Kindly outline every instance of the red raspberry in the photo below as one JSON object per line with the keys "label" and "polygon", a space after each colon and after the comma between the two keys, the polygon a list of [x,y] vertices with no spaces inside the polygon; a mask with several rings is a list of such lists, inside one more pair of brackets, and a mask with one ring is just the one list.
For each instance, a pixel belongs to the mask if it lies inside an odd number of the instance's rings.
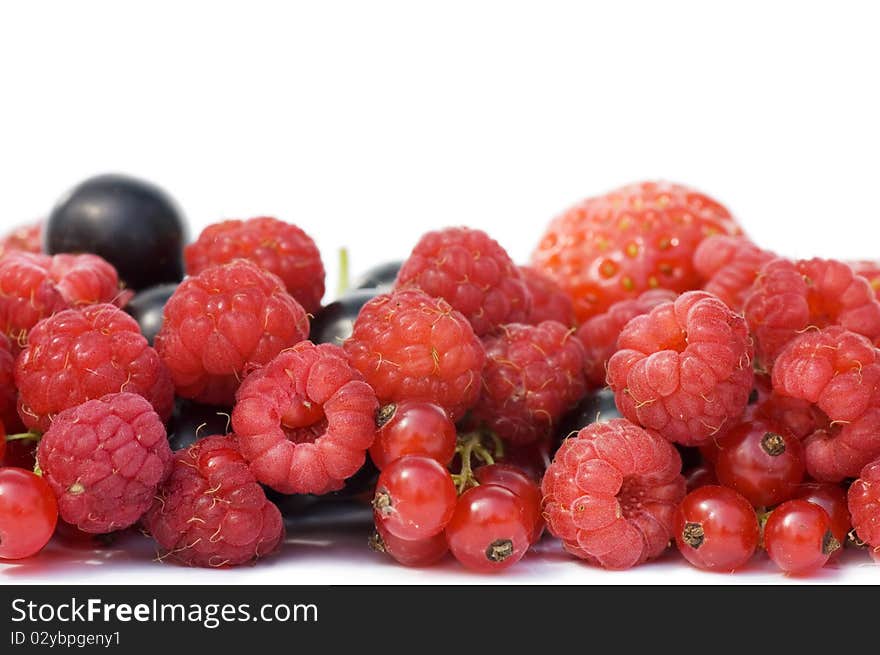
{"label": "red raspberry", "polygon": [[869,283],[874,291],[876,296],[880,299],[880,262],[876,261],[863,260],[863,261],[848,262],[849,266],[853,269],[855,273],[867,279]]}
{"label": "red raspberry", "polygon": [[626,418],[656,431],[671,441],[689,446],[703,444],[737,421],[744,413],[753,384],[752,348],[745,320],[713,295],[701,291],[683,293],[674,301],[658,305],[647,314],[633,318],[624,328],[618,340],[620,350],[608,361],[608,381],[614,393],[617,406]]}
{"label": "red raspberry", "polygon": [[819,331],[812,330],[793,339],[777,358],[773,373],[773,388],[777,393],[813,403],[831,420],[828,425],[807,438],[805,445],[807,471],[816,480],[834,482],[857,476],[862,467],[880,454],[880,352],[865,338],[836,325]]}
{"label": "red raspberry", "polygon": [[318,249],[311,237],[298,227],[272,217],[259,217],[246,220],[229,220],[210,225],[203,230],[197,241],[187,246],[184,253],[188,275],[196,275],[213,265],[224,264],[239,258],[247,259],[281,278],[288,292],[310,313],[317,313],[324,293],[325,272]]}
{"label": "red raspberry", "polygon": [[574,302],[577,318],[582,321],[606,311],[610,305],[620,300],[636,297],[648,289],[660,287],[682,292],[700,287],[703,280],[693,266],[694,251],[703,239],[712,234],[740,234],[740,229],[726,208],[707,196],[680,185],[663,182],[645,182],[624,187],[601,196],[590,198],[571,208],[552,222],[533,255],[533,264],[554,278],[569,294]]}
{"label": "red raspberry", "polygon": [[645,314],[661,303],[675,300],[677,296],[675,292],[664,289],[654,289],[645,292],[636,298],[624,300],[614,303],[604,313],[591,317],[577,330],[577,336],[585,347],[585,368],[588,382],[596,389],[606,385],[606,368],[608,360],[617,350],[617,341],[621,331],[632,318]]}
{"label": "red raspberry", "polygon": [[750,291],[762,266],[777,257],[774,253],[759,248],[745,238],[720,235],[706,238],[697,248],[694,255],[694,268],[707,281],[703,286],[704,290],[714,294],[736,311],[741,311],[747,295]]}
{"label": "red raspberry", "polygon": [[521,273],[504,249],[484,232],[461,227],[426,233],[419,241],[399,272],[395,289],[417,288],[432,296],[443,298],[466,317],[479,337],[491,332],[504,323],[526,322],[531,308],[531,297]]}
{"label": "red raspberry", "polygon": [[0,420],[7,433],[17,432],[21,422],[17,412],[17,392],[14,380],[14,372],[15,358],[10,341],[4,334],[0,333]]}
{"label": "red raspberry", "polygon": [[776,392],[772,389],[771,378],[766,374],[755,374],[755,384],[745,416],[746,420],[764,419],[782,425],[798,439],[802,440],[828,423],[827,417],[813,404],[803,399],[786,396]]}
{"label": "red raspberry", "polygon": [[332,344],[317,345],[304,341],[282,352],[265,366],[248,377],[239,389],[232,415],[232,425],[242,452],[258,480],[283,493],[306,493],[321,494],[340,488],[344,480],[354,474],[364,462],[367,449],[372,445],[376,430],[376,413],[379,406],[374,392],[350,364],[343,350]]}
{"label": "red raspberry", "polygon": [[265,364],[281,351],[308,337],[309,319],[298,302],[285,292],[283,284],[278,277],[245,260],[236,260],[228,264],[211,267],[181,283],[165,305],[163,325],[155,340],[156,349],[170,371],[178,395],[209,404],[230,405],[242,379],[252,368]]}
{"label": "red raspberry", "polygon": [[858,477],[849,488],[848,495],[848,506],[856,536],[870,547],[875,559],[880,555],[880,458],[864,466]]}
{"label": "red raspberry", "polygon": [[378,296],[365,304],[353,326],[353,334],[343,345],[353,363],[375,390],[381,403],[414,400],[432,402],[443,407],[455,421],[476,403],[480,391],[480,376],[485,360],[485,353],[468,320],[441,298],[433,298],[418,290],[411,289]]}
{"label": "red raspberry", "polygon": [[131,296],[131,292],[121,292],[116,271],[112,265],[96,255],[86,254],[77,255],[63,254],[51,256],[17,251],[13,251],[0,258],[0,329],[9,336],[14,345],[24,346],[28,331],[39,321],[61,310],[92,304],[109,303],[122,307]]}
{"label": "red raspberry", "polygon": [[8,251],[23,251],[33,253],[38,253],[42,252],[42,220],[31,224],[18,227],[9,233],[0,240],[0,258]]}
{"label": "red raspberry", "polygon": [[573,303],[569,297],[554,280],[536,269],[528,266],[520,266],[519,268],[531,296],[532,304],[528,319],[528,324],[535,325],[547,320],[557,321],[566,326],[572,326],[576,324]]}
{"label": "red raspberry", "polygon": [[521,445],[536,441],[550,435],[563,414],[577,404],[587,390],[583,370],[583,346],[566,326],[555,321],[546,321],[534,326],[515,324],[502,326],[500,334],[483,338],[487,359],[482,376],[482,393],[473,411],[473,417],[494,431],[499,437]]}
{"label": "red raspberry", "polygon": [[39,442],[38,463],[43,476],[57,496],[60,516],[65,521],[88,533],[104,533],[122,529],[134,524],[150,507],[157,489],[169,472],[172,455],[162,421],[147,400],[133,393],[114,393],[67,409],[58,414]]}
{"label": "red raspberry", "polygon": [[685,495],[685,480],[681,473],[681,460],[675,448],[657,435],[636,426],[624,419],[614,419],[609,422],[590,424],[573,437],[564,441],[543,478],[544,513],[549,531],[562,540],[565,549],[576,556],[612,569],[625,569],[660,555],[667,547],[673,534],[673,519],[677,507]]}
{"label": "red raspberry", "polygon": [[81,310],[64,310],[40,322],[30,332],[27,345],[16,360],[15,379],[19,391],[18,404],[20,416],[27,427],[41,433],[48,429],[54,416],[63,410],[88,400],[119,392],[137,393],[147,399],[162,419],[167,420],[172,411],[174,391],[168,370],[140,332],[137,322],[130,316],[111,304],[89,305]]}
{"label": "red raspberry", "polygon": [[171,558],[182,564],[206,567],[226,567],[240,565],[264,556],[276,549],[284,536],[283,521],[278,508],[269,501],[239,451],[234,435],[221,436],[217,435],[204,438],[174,454],[172,471],[143,520],[144,527],[158,543],[162,551],[160,558]]}
{"label": "red raspberry", "polygon": [[833,325],[838,325],[874,340],[880,337],[880,304],[867,280],[855,274],[849,266],[839,261],[815,259],[792,262],[784,259],[776,259],[763,266],[744,305],[744,313],[750,328],[756,339],[759,363],[767,370],[771,369],[776,358],[785,346],[798,334],[811,327],[822,328]]}

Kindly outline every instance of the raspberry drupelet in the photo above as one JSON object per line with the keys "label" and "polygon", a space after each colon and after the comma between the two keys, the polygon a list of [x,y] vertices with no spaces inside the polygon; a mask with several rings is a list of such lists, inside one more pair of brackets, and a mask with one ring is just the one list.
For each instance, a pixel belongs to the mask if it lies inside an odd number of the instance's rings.
{"label": "raspberry drupelet", "polygon": [[480,377],[485,361],[484,348],[469,322],[444,299],[431,297],[415,288],[377,296],[365,304],[354,324],[352,335],[343,345],[353,364],[363,375],[382,403],[415,400],[435,403],[447,411],[455,421],[476,403],[481,390]]}
{"label": "raspberry drupelet", "polygon": [[12,251],[0,258],[0,329],[9,336],[14,346],[22,347],[26,342],[28,332],[39,321],[65,309],[82,307],[90,304],[111,303],[121,307],[131,298],[131,292],[121,291],[118,275],[113,266],[98,256],[89,254],[62,254],[51,256],[20,251]]}
{"label": "raspberry drupelet", "polygon": [[867,279],[870,285],[874,291],[876,296],[880,299],[880,261],[862,260],[848,262],[849,266],[853,269],[855,273]]}
{"label": "raspberry drupelet", "polygon": [[582,324],[576,334],[585,347],[585,369],[588,383],[595,388],[600,388],[606,385],[606,370],[607,362],[617,349],[617,341],[621,331],[632,318],[648,313],[659,304],[675,300],[677,296],[675,292],[664,289],[655,289],[644,292],[637,298],[622,300],[613,304],[603,313],[592,317]]}
{"label": "raspberry drupelet", "polygon": [[18,390],[18,409],[21,419],[29,429],[42,432],[48,429],[54,416],[63,410],[91,399],[96,399],[111,393],[124,392],[136,393],[147,399],[163,421],[168,419],[172,411],[174,390],[168,370],[140,332],[137,321],[112,304],[88,305],[80,310],[64,310],[38,323],[30,332],[27,345],[21,352],[15,365],[15,379]]}
{"label": "raspberry drupelet", "polygon": [[14,377],[15,357],[12,346],[9,340],[4,334],[0,333],[0,421],[8,434],[17,431],[21,423],[17,410],[17,392]]}
{"label": "raspberry drupelet", "polygon": [[794,337],[810,328],[821,328],[836,325],[865,336],[872,341],[880,337],[880,302],[866,279],[854,273],[851,267],[841,261],[817,259],[794,261],[776,258],[763,266],[744,304],[744,315],[756,340],[756,351],[758,362],[763,369],[770,371],[778,355]]}
{"label": "raspberry drupelet", "polygon": [[647,428],[655,430],[668,440],[687,446],[701,445],[721,433],[744,413],[753,384],[752,347],[745,321],[716,297],[701,290],[683,293],[674,301],[658,305],[647,314],[635,317],[624,328],[618,340],[619,350],[608,362],[608,381],[614,393],[617,406],[625,417]]}
{"label": "raspberry drupelet", "polygon": [[164,426],[148,401],[138,395],[130,393],[115,393],[63,410],[54,420],[39,442],[37,461],[43,476],[57,497],[60,516],[65,521],[88,533],[105,533],[125,528],[136,523],[151,505],[157,488],[169,474],[172,456]]}
{"label": "raspberry drupelet", "polygon": [[734,311],[741,312],[747,295],[750,291],[762,266],[777,257],[774,253],[759,248],[746,238],[721,235],[706,238],[697,248],[694,255],[694,268],[706,280],[703,289],[716,295]]}
{"label": "raspberry drupelet", "polygon": [[206,227],[195,242],[187,246],[184,251],[187,273],[195,276],[212,265],[224,264],[239,258],[248,259],[262,268],[276,275],[284,282],[286,289],[303,307],[306,311],[313,314],[317,312],[324,294],[325,272],[318,249],[311,237],[298,227],[272,217],[259,217],[246,220],[226,220]]}
{"label": "raspberry drupelet", "polygon": [[827,416],[828,422],[805,440],[806,471],[817,481],[837,482],[847,477],[856,477],[865,465],[880,454],[880,352],[864,337],[836,325],[820,330],[810,330],[792,340],[777,358],[773,371],[773,389],[777,393],[813,403]]}
{"label": "raspberry drupelet", "polygon": [[306,493],[321,494],[341,488],[343,482],[362,466],[376,433],[376,415],[379,405],[373,390],[352,366],[341,347],[330,344],[317,345],[304,341],[282,352],[268,364],[248,377],[239,389],[232,415],[232,425],[242,453],[259,481],[282,493]]}
{"label": "raspberry drupelet", "polygon": [[880,458],[865,465],[857,478],[849,488],[847,497],[848,507],[856,536],[869,547],[875,560],[880,561]]}
{"label": "raspberry drupelet", "polygon": [[416,288],[431,296],[443,298],[469,321],[478,337],[493,332],[502,324],[527,321],[531,307],[531,295],[520,271],[503,248],[483,231],[460,227],[431,232],[423,235],[399,271],[395,286],[397,290]]}
{"label": "raspberry drupelet", "polygon": [[0,241],[0,257],[10,251],[23,251],[33,253],[38,253],[42,252],[42,241],[43,221],[38,221],[33,223],[15,228],[4,236]]}
{"label": "raspberry drupelet", "polygon": [[535,326],[516,324],[502,326],[499,333],[483,339],[487,359],[482,376],[482,393],[472,412],[474,418],[492,430],[502,439],[522,445],[534,442],[551,434],[564,413],[576,405],[587,389],[583,369],[584,354],[582,344],[565,325],[555,321],[545,321]]}
{"label": "raspberry drupelet", "polygon": [[278,508],[269,501],[239,451],[234,435],[206,437],[174,455],[172,471],[168,479],[160,488],[154,503],[144,517],[143,526],[160,546],[160,558],[172,560],[185,565],[219,568],[240,565],[263,557],[276,549],[284,536],[283,521]]}
{"label": "raspberry drupelet", "polygon": [[782,425],[798,439],[802,440],[817,430],[827,425],[828,419],[821,410],[809,401],[780,394],[772,388],[771,376],[763,373],[755,375],[755,385],[744,418],[748,421],[765,419]]}
{"label": "raspberry drupelet", "polygon": [[567,551],[578,557],[610,569],[626,569],[659,555],[667,548],[673,533],[673,518],[677,507],[685,495],[685,480],[681,473],[681,460],[675,448],[662,438],[623,419],[615,419],[604,423],[592,424],[564,441],[543,478],[544,514],[549,532],[562,540]]}
{"label": "raspberry drupelet", "polygon": [[693,252],[703,239],[713,234],[737,235],[741,230],[726,208],[714,200],[687,187],[666,182],[644,182],[626,186],[579,203],[552,221],[532,257],[533,265],[555,279],[572,298],[578,320],[583,321],[606,310],[617,301],[636,297],[647,290],[660,287],[680,292],[698,288],[703,280],[693,266]]}
{"label": "raspberry drupelet", "polygon": [[519,269],[531,295],[532,303],[528,318],[528,324],[535,325],[547,320],[557,321],[568,327],[574,326],[576,322],[572,300],[555,281],[541,271],[529,266],[520,266]]}
{"label": "raspberry drupelet", "polygon": [[281,279],[246,260],[236,260],[227,264],[211,267],[183,281],[165,305],[163,325],[155,339],[155,348],[171,373],[177,395],[207,404],[224,405],[232,404],[237,388],[250,370],[265,364],[281,351],[307,338],[309,330],[308,316],[299,303],[286,292]]}

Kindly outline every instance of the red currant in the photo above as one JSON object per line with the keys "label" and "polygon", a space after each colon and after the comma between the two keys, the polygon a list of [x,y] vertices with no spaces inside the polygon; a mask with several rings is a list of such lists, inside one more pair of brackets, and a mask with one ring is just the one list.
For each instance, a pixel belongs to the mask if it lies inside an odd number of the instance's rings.
{"label": "red currant", "polygon": [[3,425],[2,421],[0,421],[0,463],[2,463],[6,448],[6,431]]}
{"label": "red currant", "polygon": [[715,467],[717,478],[722,485],[735,489],[756,507],[774,506],[793,497],[804,476],[805,468],[801,443],[783,427],[763,419],[756,419],[736,425],[720,440]]}
{"label": "red currant", "polygon": [[466,490],[460,497],[453,516],[446,528],[446,536],[450,551],[459,562],[467,568],[482,572],[493,572],[505,569],[520,560],[529,548],[534,526],[524,510],[522,499],[508,489],[494,484],[483,484]]}
{"label": "red currant", "polygon": [[505,443],[503,456],[497,462],[515,466],[523,471],[535,481],[539,483],[550,462],[551,447],[552,437],[523,445]]}
{"label": "red currant", "polygon": [[449,464],[455,452],[456,440],[456,429],[453,422],[442,408],[432,403],[416,401],[405,401],[383,406],[379,413],[378,420],[379,426],[374,443],[370,449],[370,457],[377,468],[381,470],[395,460],[405,455],[421,455],[435,459],[444,466]]}
{"label": "red currant", "polygon": [[541,492],[533,480],[520,468],[505,463],[495,463],[497,464],[479,467],[474,473],[477,482],[481,484],[495,484],[511,491],[523,501],[523,509],[534,528],[531,534],[531,543],[536,543],[543,533],[545,525],[541,510]]}
{"label": "red currant", "polygon": [[388,532],[402,539],[415,540],[428,538],[442,531],[450,520],[455,509],[457,497],[456,489],[449,471],[431,457],[408,455],[394,461],[381,472],[378,480],[373,502],[376,523],[381,524]]}
{"label": "red currant", "polygon": [[0,460],[0,466],[4,466],[22,468],[28,470],[33,470],[36,463],[36,448],[39,440],[35,436],[33,439],[27,438],[8,441],[4,439],[5,447],[5,452]]}
{"label": "red currant", "polygon": [[680,552],[690,563],[699,568],[727,572],[741,567],[751,558],[758,544],[759,532],[757,516],[751,504],[741,495],[729,488],[710,485],[692,491],[685,497],[676,513],[674,526],[676,541]]}
{"label": "red currant", "polygon": [[704,462],[691,469],[686,475],[687,491],[689,492],[701,487],[709,485],[719,485],[712,464],[708,462]]}
{"label": "red currant", "polygon": [[[828,514],[831,521],[831,531],[840,544],[844,544],[852,527],[851,518],[848,507],[846,491],[840,486],[832,483],[810,482],[800,484],[796,497],[822,507]],[[841,551],[835,551],[832,556],[836,556]]]}
{"label": "red currant", "polygon": [[425,539],[415,540],[405,540],[395,536],[386,530],[381,523],[377,523],[375,533],[370,541],[370,547],[377,551],[386,553],[399,563],[406,566],[417,567],[429,566],[440,560],[448,551],[445,534],[441,532]]}
{"label": "red currant", "polygon": [[18,559],[28,557],[37,553],[47,544],[54,531],[58,517],[57,501],[49,485],[40,477],[29,471],[12,467],[0,468],[0,559]]}
{"label": "red currant", "polygon": [[787,573],[798,574],[808,573],[823,566],[832,554],[841,547],[841,542],[837,540],[832,531],[831,520],[827,512],[818,505],[804,500],[798,499],[785,502],[772,511],[764,527],[764,546],[771,560]]}

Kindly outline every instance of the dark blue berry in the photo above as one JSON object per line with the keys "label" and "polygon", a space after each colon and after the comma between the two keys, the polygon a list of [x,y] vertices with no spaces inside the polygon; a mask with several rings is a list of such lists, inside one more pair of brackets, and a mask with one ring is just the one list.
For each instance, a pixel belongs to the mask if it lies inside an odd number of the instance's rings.
{"label": "dark blue berry", "polygon": [[322,308],[311,322],[310,335],[310,340],[315,343],[331,343],[339,345],[346,339],[351,336],[353,324],[364,304],[381,292],[374,288],[372,289],[356,289],[349,292],[340,298]]}
{"label": "dark blue berry", "polygon": [[398,273],[403,263],[400,261],[394,261],[377,265],[369,269],[357,278],[353,286],[356,289],[365,289],[376,288],[384,290],[390,289],[394,284]]}
{"label": "dark blue berry", "polygon": [[154,338],[162,326],[164,307],[167,301],[177,288],[177,284],[169,283],[148,288],[136,294],[124,308],[138,323],[142,333],[153,346]]}

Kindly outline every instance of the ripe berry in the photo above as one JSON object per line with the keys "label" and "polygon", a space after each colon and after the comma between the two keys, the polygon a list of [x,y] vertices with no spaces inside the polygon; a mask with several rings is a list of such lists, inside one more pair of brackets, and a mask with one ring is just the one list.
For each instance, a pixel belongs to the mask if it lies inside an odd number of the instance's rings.
{"label": "ripe berry", "polygon": [[42,237],[43,221],[37,221],[37,222],[15,228],[0,239],[0,258],[7,252],[17,250],[34,253],[38,253],[42,252]]}
{"label": "ripe berry", "polygon": [[710,485],[697,489],[686,496],[675,515],[674,526],[675,539],[681,553],[692,565],[703,569],[724,572],[732,571],[741,567],[749,561],[758,545],[759,531],[757,516],[751,504],[741,495],[729,488]]}
{"label": "ripe berry", "polygon": [[36,554],[47,544],[54,531],[58,517],[58,509],[55,496],[49,486],[43,479],[31,472],[18,468],[6,467],[0,469],[0,559],[20,559]]}
{"label": "ripe berry", "polygon": [[12,345],[8,338],[0,330],[0,420],[10,433],[17,431],[22,424],[17,412],[17,391],[14,381],[14,375],[15,353]]}
{"label": "ripe berry", "polygon": [[702,487],[719,484],[713,465],[709,462],[703,462],[685,473],[687,487],[687,491],[690,492]]}
{"label": "ripe berry", "polygon": [[850,512],[855,533],[859,540],[867,544],[875,558],[880,554],[880,458],[864,466],[858,478],[853,482],[848,491],[848,508]]}
{"label": "ripe berry", "polygon": [[847,503],[847,493],[841,486],[831,483],[811,482],[805,482],[800,485],[795,497],[815,504],[823,508],[828,514],[831,521],[831,531],[840,544],[844,544],[852,527],[851,519]]}
{"label": "ripe berry", "polygon": [[2,421],[0,421],[0,466],[4,466],[2,464],[6,449],[6,438],[7,434],[4,425]]}
{"label": "ripe berry", "polygon": [[549,320],[561,323],[567,327],[571,327],[576,325],[572,300],[555,281],[544,273],[532,267],[520,265],[519,269],[532,297],[532,304],[527,321],[531,325],[536,325],[544,321]]}
{"label": "ripe berry", "polygon": [[770,507],[793,498],[804,476],[803,450],[799,441],[781,426],[761,419],[739,423],[719,440],[717,457],[715,463],[715,472],[720,483],[737,491],[756,507]]}
{"label": "ripe berry", "polygon": [[523,499],[508,489],[495,484],[482,484],[464,492],[459,499],[453,515],[446,528],[446,536],[450,551],[457,560],[467,568],[480,572],[494,572],[506,569],[521,559],[530,546],[534,531],[533,519],[525,509]]}
{"label": "ripe berry", "polygon": [[401,539],[388,531],[381,522],[377,522],[374,533],[370,539],[369,544],[374,551],[385,553],[404,566],[417,567],[424,567],[432,565],[441,559],[449,551],[445,535],[442,531],[435,535],[424,539],[412,540]]}
{"label": "ripe berry", "polygon": [[329,343],[339,346],[352,335],[354,324],[363,306],[377,295],[377,289],[357,289],[349,292],[325,306],[317,312],[311,322],[309,339],[314,343]]}
{"label": "ripe berry", "polygon": [[187,237],[187,229],[179,211],[172,199],[158,187],[136,179],[119,175],[103,175],[88,179],[67,193],[54,208],[44,228],[44,246],[47,253],[84,252],[100,255],[116,267],[120,277],[129,288],[138,290],[162,283],[179,281],[183,275],[183,246]]}
{"label": "ripe berry", "polygon": [[155,337],[162,327],[165,305],[177,288],[178,284],[168,283],[147,288],[135,295],[124,308],[137,322],[143,335],[152,347]]}
{"label": "ripe berry", "polygon": [[377,422],[379,426],[375,440],[369,451],[371,459],[377,468],[381,470],[404,455],[420,455],[434,459],[444,466],[450,463],[455,453],[456,441],[456,428],[444,410],[435,404],[418,401],[403,401],[386,405],[380,409]]}
{"label": "ripe berry", "polygon": [[742,236],[735,237],[724,235],[717,235],[705,239],[696,250],[694,256],[694,266],[698,273],[706,280],[703,289],[717,296],[734,311],[741,312],[745,301],[762,266],[776,257],[774,253],[759,248]]}
{"label": "ripe berry", "polygon": [[231,431],[231,408],[220,406],[206,405],[183,399],[177,399],[172,415],[167,427],[169,444],[172,450],[176,452],[188,447],[200,439],[213,435],[225,435]]}
{"label": "ripe berry", "polygon": [[808,573],[823,566],[832,554],[841,547],[841,542],[834,536],[830,519],[827,513],[822,507],[804,500],[791,500],[782,504],[771,513],[764,527],[764,545],[771,560],[787,573],[800,574]]}
{"label": "ripe berry", "polygon": [[493,484],[508,489],[521,499],[523,511],[532,528],[530,542],[535,543],[540,539],[545,527],[541,505],[542,499],[540,490],[537,484],[521,468],[508,464],[500,463],[478,467],[474,473],[477,482],[481,485]]}
{"label": "ripe berry", "polygon": [[421,456],[409,455],[396,460],[383,469],[379,477],[373,502],[377,524],[381,524],[386,530],[398,538],[412,540],[429,538],[442,531],[450,520],[456,507],[456,490],[451,476],[446,468],[433,459]]}
{"label": "ripe berry", "polygon": [[403,262],[399,261],[392,261],[374,266],[369,269],[356,278],[352,285],[352,289],[359,290],[365,289],[380,290],[385,292],[392,288]]}

